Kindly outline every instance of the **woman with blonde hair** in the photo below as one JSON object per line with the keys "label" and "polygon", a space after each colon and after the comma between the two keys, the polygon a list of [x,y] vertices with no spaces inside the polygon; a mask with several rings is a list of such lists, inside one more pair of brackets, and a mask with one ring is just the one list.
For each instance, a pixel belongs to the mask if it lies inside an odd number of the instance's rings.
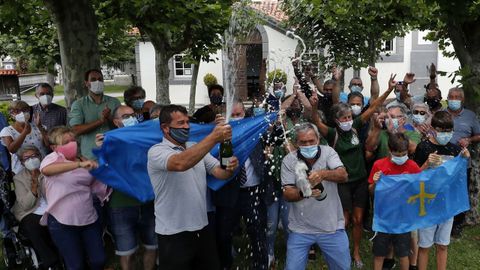
{"label": "woman with blonde hair", "polygon": [[73,132],[69,127],[60,126],[52,129],[49,134],[49,140],[53,152],[44,158],[40,167],[40,171],[45,177],[45,190],[48,206],[44,215],[41,220],[42,225],[47,224],[53,240],[60,252],[65,262],[67,269],[86,269],[86,260],[91,270],[103,269],[105,261],[105,255],[102,238],[102,230],[97,213],[93,205],[92,193],[96,194],[102,202],[108,197],[107,186],[95,180],[88,171],[97,167],[97,163],[92,160],[82,160],[77,157],[78,146]]}

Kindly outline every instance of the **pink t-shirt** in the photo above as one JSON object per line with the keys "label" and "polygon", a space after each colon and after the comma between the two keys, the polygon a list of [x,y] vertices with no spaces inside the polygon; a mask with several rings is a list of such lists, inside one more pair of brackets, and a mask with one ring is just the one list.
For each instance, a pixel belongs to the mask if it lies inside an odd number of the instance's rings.
{"label": "pink t-shirt", "polygon": [[[40,220],[40,224],[47,225],[47,219],[49,214],[54,216],[60,223],[66,225],[81,226],[91,224],[95,222],[97,218],[97,213],[93,206],[92,192],[96,194],[103,201],[108,195],[107,186],[97,181],[86,169],[80,168],[52,176],[45,176],[44,180],[45,194],[48,206],[45,213]],[[54,163],[73,162],[66,159],[63,155],[56,152],[52,152],[43,159],[40,167],[40,171],[47,166]]]}

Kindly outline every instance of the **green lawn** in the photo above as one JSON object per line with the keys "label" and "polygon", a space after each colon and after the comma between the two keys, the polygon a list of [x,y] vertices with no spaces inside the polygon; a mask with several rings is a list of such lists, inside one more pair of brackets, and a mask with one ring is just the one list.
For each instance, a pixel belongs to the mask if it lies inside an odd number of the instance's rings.
{"label": "green lawn", "polygon": [[[448,269],[460,270],[469,270],[480,269],[480,226],[465,227],[463,235],[460,239],[453,239],[449,247],[448,262]],[[246,262],[251,251],[247,248],[248,242],[245,235],[236,238],[236,243],[237,249],[240,249],[240,253],[235,259],[235,264],[233,269],[245,269],[249,266]],[[363,240],[361,246],[363,260],[365,265],[364,269],[373,269],[373,255],[371,251],[372,244],[368,239],[372,237],[373,233],[364,233]],[[275,269],[279,270],[284,269],[286,252],[285,241],[281,232],[277,239],[275,255],[278,258]],[[311,270],[327,269],[320,252],[317,249],[317,260],[309,262],[306,269]],[[433,248],[430,253],[429,269],[436,269],[436,265]],[[399,269],[398,261],[395,269]],[[349,249],[352,250],[352,242]]]}

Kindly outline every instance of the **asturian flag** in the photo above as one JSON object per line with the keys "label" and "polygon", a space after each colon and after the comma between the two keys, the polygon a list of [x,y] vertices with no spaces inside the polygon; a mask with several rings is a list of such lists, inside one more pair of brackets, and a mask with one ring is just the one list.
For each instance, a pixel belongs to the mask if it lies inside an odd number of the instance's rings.
{"label": "asturian flag", "polygon": [[[154,199],[153,189],[147,171],[147,154],[150,147],[162,141],[163,135],[160,128],[160,124],[158,120],[150,120],[131,127],[126,127],[113,130],[106,133],[104,139],[102,147],[98,149],[94,149],[93,152],[97,157],[99,165],[97,169],[91,171],[92,175],[102,182],[111,187],[144,202]],[[234,154],[239,160],[240,164],[244,163],[261,137],[266,131],[270,122],[276,119],[276,113],[258,116],[228,123],[232,126],[232,141],[234,148]],[[216,125],[211,124],[201,125],[192,123],[190,126],[189,142],[199,142],[211,132]],[[208,183],[209,187],[216,190],[223,186],[227,181],[208,177]],[[218,157],[219,149],[218,145],[211,150],[211,153],[214,157]]]}
{"label": "asturian flag", "polygon": [[417,174],[386,175],[382,175],[375,188],[374,209],[373,230],[378,232],[400,234],[442,223],[455,215],[470,209],[467,185],[467,159],[460,156],[458,156],[433,169],[429,169]]}

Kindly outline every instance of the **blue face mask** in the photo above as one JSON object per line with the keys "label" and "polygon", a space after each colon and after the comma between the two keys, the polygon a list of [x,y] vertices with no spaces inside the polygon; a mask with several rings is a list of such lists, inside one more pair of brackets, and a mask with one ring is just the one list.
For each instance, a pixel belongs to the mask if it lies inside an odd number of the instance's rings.
{"label": "blue face mask", "polygon": [[283,90],[276,90],[275,89],[274,94],[277,99],[281,99],[282,98],[284,94]]}
{"label": "blue face mask", "polygon": [[300,152],[302,156],[308,159],[311,159],[315,157],[318,151],[318,146],[316,145],[313,145],[309,146],[300,146]]}
{"label": "blue face mask", "polygon": [[[393,119],[388,119],[385,121],[391,121],[392,124],[394,129],[398,129],[399,127],[399,120],[395,118],[391,118]],[[386,123],[388,124],[387,126],[391,123]]]}
{"label": "blue face mask", "polygon": [[448,100],[448,108],[454,111],[460,110],[461,109],[461,105],[462,105],[460,100]]}
{"label": "blue face mask", "polygon": [[132,100],[132,105],[133,109],[137,110],[142,109],[145,99],[138,99],[133,101]]}
{"label": "blue face mask", "polygon": [[413,122],[417,124],[422,124],[424,123],[426,119],[425,115],[416,114],[415,113],[412,117]]}
{"label": "blue face mask", "polygon": [[138,121],[136,117],[132,116],[128,117],[130,118],[124,119],[123,118],[122,123],[124,127],[128,127],[133,126],[139,123],[138,122]]}
{"label": "blue face mask", "polygon": [[401,92],[399,91],[397,92],[395,92],[396,99],[397,101],[401,101]]}
{"label": "blue face mask", "polygon": [[265,114],[265,109],[261,107],[255,107],[254,109],[253,107],[253,112],[254,116],[257,116]]}
{"label": "blue face mask", "polygon": [[174,128],[170,127],[170,135],[174,140],[180,144],[183,144],[187,142],[189,138],[189,128]]}
{"label": "blue face mask", "polygon": [[437,132],[436,137],[435,137],[438,144],[443,145],[444,145],[448,144],[451,139],[453,135],[453,132]]}
{"label": "blue face mask", "polygon": [[362,92],[363,88],[363,87],[355,85],[354,85],[350,87],[352,93],[353,92]]}
{"label": "blue face mask", "polygon": [[403,165],[408,159],[408,155],[402,156],[396,156],[392,155],[391,157],[391,161],[396,164],[399,165]]}

